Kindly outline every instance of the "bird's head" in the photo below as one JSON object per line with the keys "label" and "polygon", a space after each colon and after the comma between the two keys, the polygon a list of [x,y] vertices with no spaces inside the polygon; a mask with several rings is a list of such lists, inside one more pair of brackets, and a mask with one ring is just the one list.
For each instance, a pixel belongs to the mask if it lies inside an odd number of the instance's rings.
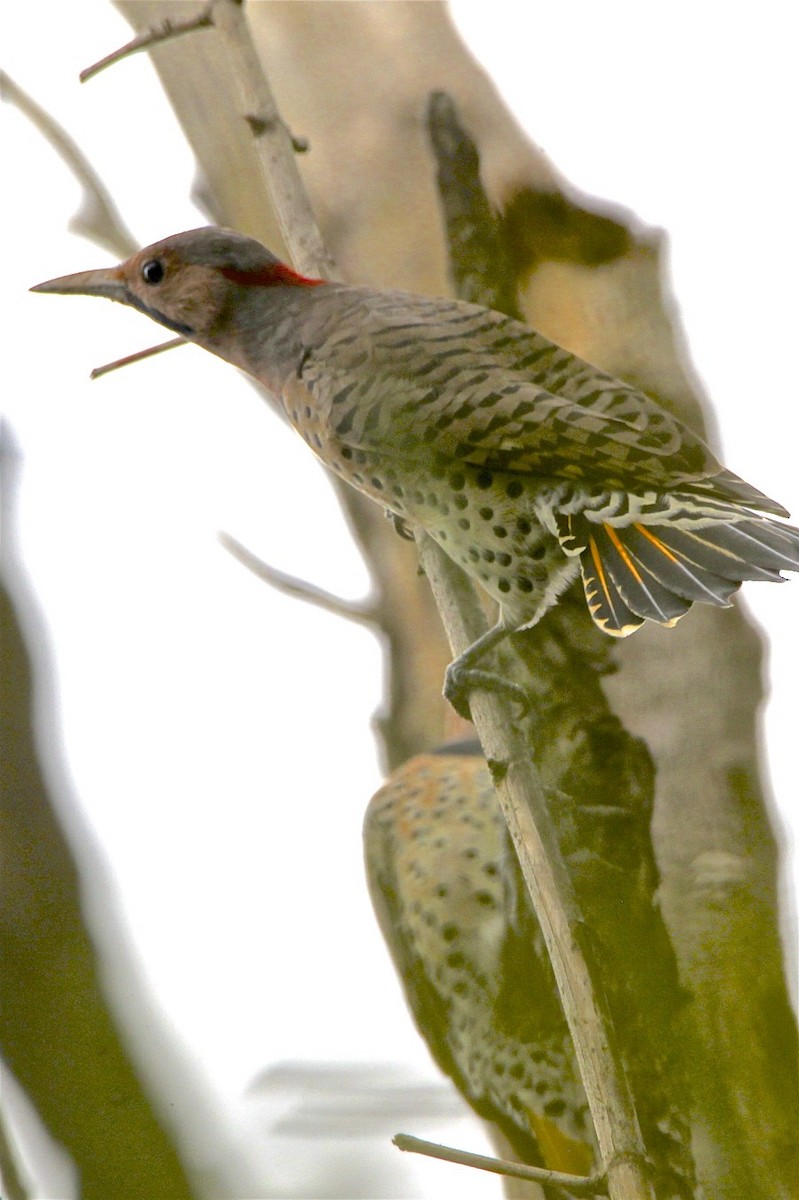
{"label": "bird's head", "polygon": [[322,281],[306,279],[281,262],[256,240],[229,230],[211,226],[176,234],[141,250],[117,266],[72,274],[41,283],[30,289],[35,292],[103,296],[138,309],[159,323],[190,340],[206,343],[223,329],[242,294],[241,289],[272,288],[279,286],[309,286]]}

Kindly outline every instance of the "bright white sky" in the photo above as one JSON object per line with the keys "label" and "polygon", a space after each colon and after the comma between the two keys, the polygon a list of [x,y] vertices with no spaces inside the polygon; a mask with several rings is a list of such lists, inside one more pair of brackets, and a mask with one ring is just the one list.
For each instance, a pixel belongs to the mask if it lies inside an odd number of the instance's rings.
{"label": "bright white sky", "polygon": [[[227,530],[269,562],[347,596],[360,597],[368,582],[323,478],[298,438],[280,425],[229,367],[194,349],[183,349],[90,385],[88,369],[150,343],[159,333],[137,314],[105,303],[28,296],[32,282],[106,262],[103,252],[64,231],[80,193],[66,169],[17,112],[3,105],[4,186],[5,410],[23,456],[19,508],[20,547],[52,640],[70,783],[108,869],[148,982],[208,1086],[235,1118],[248,1082],[268,1064],[282,1059],[397,1059],[428,1071],[426,1054],[409,1022],[368,904],[361,868],[360,827],[365,803],[380,781],[369,725],[380,696],[380,651],[369,634],[268,591],[219,548],[216,531]],[[768,0],[756,9],[675,2],[565,0],[545,6],[459,0],[454,15],[521,121],[576,186],[625,205],[670,235],[674,286],[696,366],[716,404],[728,465],[798,514],[797,379],[782,365],[795,333],[797,183],[793,128],[798,99],[788,5]],[[143,55],[80,87],[77,71],[129,38],[129,28],[104,0],[76,4],[13,5],[5,15],[5,69],[70,131],[99,171],[142,244],[204,221],[188,201],[194,166]],[[773,645],[770,701],[765,720],[774,789],[784,823],[797,823],[795,749],[799,654],[799,581],[785,587],[749,586],[745,596]],[[435,1164],[422,1177],[429,1194],[498,1195],[494,1181]],[[520,11],[529,12],[526,35],[519,36]]]}

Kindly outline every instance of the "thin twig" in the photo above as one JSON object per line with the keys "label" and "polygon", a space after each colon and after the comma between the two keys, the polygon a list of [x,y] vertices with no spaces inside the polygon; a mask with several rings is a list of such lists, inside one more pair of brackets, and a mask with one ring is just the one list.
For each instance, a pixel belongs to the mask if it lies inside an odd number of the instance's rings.
{"label": "thin twig", "polygon": [[[513,715],[500,697],[476,691],[470,701],[475,724],[489,763],[493,766],[499,799],[519,856],[527,886],[547,944],[589,1102],[611,1200],[654,1200],[654,1192],[648,1176],[644,1148],[632,1099],[615,1047],[612,1024],[600,998],[596,995],[584,951],[584,928],[547,806],[539,775],[515,733]],[[265,122],[264,132],[256,139],[267,185],[285,241],[296,266],[305,273],[334,277],[334,265],[324,246],[297,169],[289,137],[277,111],[241,7],[235,0],[216,0],[214,21],[228,46],[245,113],[254,113]],[[420,560],[431,584],[454,653],[461,653],[486,627],[474,590],[459,570],[427,536],[420,537]]]}
{"label": "thin twig", "polygon": [[375,602],[349,601],[311,583],[276,569],[256,556],[233,537],[225,532],[219,532],[218,539],[228,552],[259,578],[278,591],[296,598],[351,622],[373,628],[379,624],[379,614]]}
{"label": "thin twig", "polygon": [[113,371],[156,355],[181,345],[188,344],[185,338],[175,338],[92,369],[90,376],[92,380],[99,378]]}
{"label": "thin twig", "polygon": [[607,1195],[607,1182],[604,1176],[575,1176],[461,1150],[400,1133],[392,1139],[394,1145],[402,1151],[416,1153],[445,1161],[467,1166],[508,1177],[512,1177],[557,1187],[577,1197]]}
{"label": "thin twig", "polygon": [[213,0],[202,10],[193,17],[177,21],[166,19],[159,25],[153,27],[89,67],[80,72],[80,83],[85,82],[106,68],[131,55],[150,48],[159,43],[200,29],[212,27],[214,23],[212,14]]}
{"label": "thin twig", "polygon": [[81,150],[67,132],[5,73],[0,72],[0,97],[14,104],[31,122],[62,158],[83,189],[82,204],[69,223],[69,229],[107,249],[121,260],[138,250],[138,243],[126,226],[109,194]]}

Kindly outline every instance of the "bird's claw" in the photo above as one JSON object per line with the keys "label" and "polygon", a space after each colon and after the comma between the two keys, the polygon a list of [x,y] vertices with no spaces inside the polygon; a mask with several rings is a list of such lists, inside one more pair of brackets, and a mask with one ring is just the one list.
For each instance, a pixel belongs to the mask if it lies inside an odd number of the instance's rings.
{"label": "bird's claw", "polygon": [[447,668],[443,691],[444,698],[449,702],[459,716],[467,720],[472,721],[468,695],[474,690],[481,690],[504,696],[519,706],[519,719],[530,711],[530,699],[526,691],[520,686],[492,672],[458,665],[457,660]]}
{"label": "bird's claw", "polygon": [[385,513],[386,517],[392,522],[395,532],[405,540],[415,541],[415,537],[410,527],[402,516],[386,508]]}

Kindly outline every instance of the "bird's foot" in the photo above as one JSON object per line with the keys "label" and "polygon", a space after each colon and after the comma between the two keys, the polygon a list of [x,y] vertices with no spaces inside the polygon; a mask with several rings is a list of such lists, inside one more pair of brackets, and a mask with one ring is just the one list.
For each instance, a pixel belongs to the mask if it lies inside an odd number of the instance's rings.
{"label": "bird's foot", "polygon": [[470,693],[474,690],[481,690],[504,696],[519,706],[519,718],[523,717],[530,710],[530,699],[526,691],[520,686],[493,672],[461,665],[457,658],[447,669],[444,682],[443,695],[460,717],[472,721],[469,699]]}
{"label": "bird's foot", "polygon": [[479,689],[497,694],[504,695],[518,704],[521,710],[519,716],[525,715],[530,707],[529,697],[523,688],[500,675],[475,666],[485,655],[507,637],[512,630],[500,621],[475,641],[449,665],[446,672],[443,692],[444,696],[460,716],[468,720],[472,720],[469,705],[469,695],[472,690]]}
{"label": "bird's foot", "polygon": [[415,541],[415,537],[410,527],[402,516],[386,508],[385,513],[386,517],[391,521],[397,534],[405,540]]}

